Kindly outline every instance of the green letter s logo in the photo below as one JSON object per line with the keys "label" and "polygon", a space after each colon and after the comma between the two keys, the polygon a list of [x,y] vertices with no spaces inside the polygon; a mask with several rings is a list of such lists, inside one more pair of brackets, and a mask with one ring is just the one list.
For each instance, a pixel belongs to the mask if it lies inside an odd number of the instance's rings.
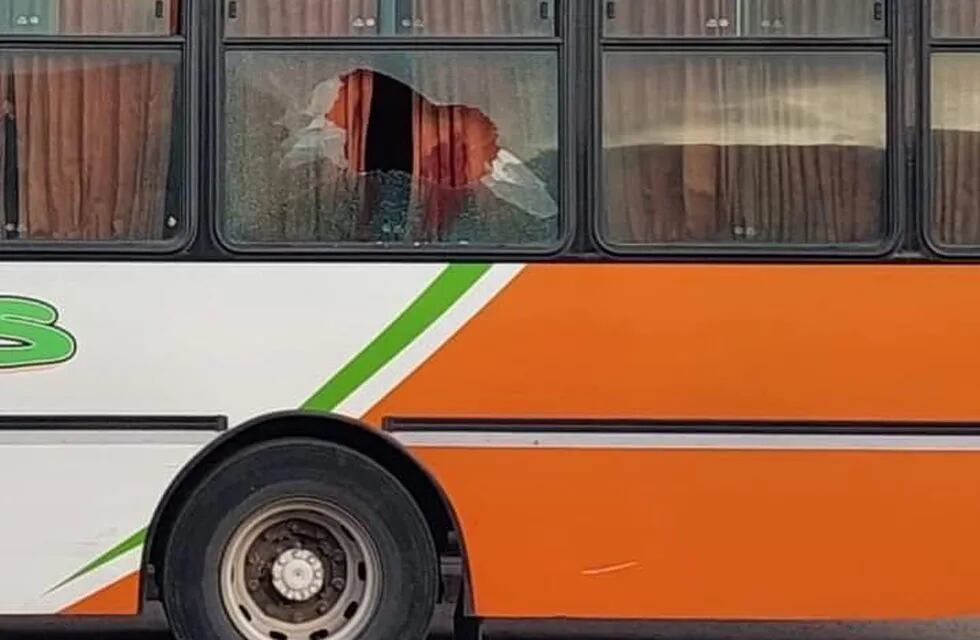
{"label": "green letter s logo", "polygon": [[9,296],[0,296],[0,370],[61,363],[72,358],[76,350],[76,342],[71,334],[57,326],[58,312],[53,306],[40,301],[26,298]]}

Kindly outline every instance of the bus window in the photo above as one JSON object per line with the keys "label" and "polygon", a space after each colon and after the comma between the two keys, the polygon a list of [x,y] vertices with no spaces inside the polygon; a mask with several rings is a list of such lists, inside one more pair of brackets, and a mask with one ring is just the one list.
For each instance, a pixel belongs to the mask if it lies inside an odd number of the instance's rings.
{"label": "bus window", "polygon": [[884,2],[879,0],[610,0],[605,3],[606,23],[606,35],[613,36],[759,37],[791,37],[795,36],[858,37],[885,36]]}
{"label": "bus window", "polygon": [[980,4],[975,0],[932,0],[932,33],[935,37],[946,38],[972,38],[980,37]]}
{"label": "bus window", "polygon": [[180,61],[180,51],[139,52],[20,50],[0,53],[0,250],[27,242],[58,243],[161,241],[172,238],[179,224],[179,183],[172,182],[180,167],[180,112],[176,110]]}
{"label": "bus window", "polygon": [[885,24],[884,2],[879,0],[750,0],[744,6],[746,11],[742,18],[744,34],[750,36],[786,36],[879,37],[885,35]]}
{"label": "bus window", "polygon": [[333,36],[342,37],[379,35],[379,0],[332,0],[328,2],[321,0],[225,0],[225,32],[228,37],[247,36],[255,37],[270,36]]}
{"label": "bus window", "polygon": [[504,52],[468,52],[406,51],[385,53],[269,52],[231,50],[227,55],[223,235],[231,245],[332,245],[397,249],[507,247],[548,247],[558,240],[558,124],[557,55],[546,51]]}
{"label": "bus window", "polygon": [[976,72],[980,54],[958,52],[935,54],[932,60],[931,141],[932,172],[932,214],[929,229],[933,241],[942,246],[980,246],[980,203],[977,198],[980,188],[980,80]]}
{"label": "bus window", "polygon": [[764,244],[838,247],[876,242],[885,234],[884,200],[886,131],[885,56],[872,53],[803,53],[757,54],[709,53],[670,54],[614,51],[605,55],[603,138],[603,211],[599,231],[608,243],[619,246],[729,244],[748,246]]}
{"label": "bus window", "polygon": [[0,6],[0,34],[17,35],[42,35],[46,34],[79,35],[169,35],[176,32],[177,22],[177,0],[70,0],[5,0]]}
{"label": "bus window", "polygon": [[611,0],[605,3],[606,19],[606,35],[613,36],[709,36],[735,35],[737,22],[735,0],[636,0]]}
{"label": "bus window", "polygon": [[408,11],[399,17],[399,30],[418,35],[437,36],[446,35],[485,36],[500,35],[523,36],[555,36],[555,0],[495,0],[489,3],[485,0],[403,0]]}
{"label": "bus window", "polygon": [[226,0],[226,36],[454,36],[553,36],[555,32],[555,0],[332,0],[328,2],[321,0]]}

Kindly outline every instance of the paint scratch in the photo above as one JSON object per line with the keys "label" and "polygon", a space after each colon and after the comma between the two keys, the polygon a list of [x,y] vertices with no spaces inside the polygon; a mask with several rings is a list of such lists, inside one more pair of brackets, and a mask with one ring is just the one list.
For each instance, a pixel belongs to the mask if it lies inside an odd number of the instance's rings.
{"label": "paint scratch", "polygon": [[591,576],[602,575],[621,571],[637,567],[640,563],[636,561],[633,561],[607,566],[590,569],[584,569],[581,573],[586,576]]}

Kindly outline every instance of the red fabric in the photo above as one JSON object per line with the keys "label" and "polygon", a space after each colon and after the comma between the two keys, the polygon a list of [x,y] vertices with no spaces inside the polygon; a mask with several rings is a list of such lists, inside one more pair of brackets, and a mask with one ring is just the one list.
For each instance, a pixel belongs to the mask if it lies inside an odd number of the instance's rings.
{"label": "red fabric", "polygon": [[[437,234],[451,227],[459,216],[467,190],[491,172],[491,163],[500,150],[496,125],[478,108],[456,105],[436,105],[418,93],[413,93],[413,176],[425,211],[424,228],[427,233]],[[326,115],[329,120],[347,132],[346,157],[350,171],[366,172],[365,156],[372,97],[373,71],[357,70],[341,77],[342,84],[337,100]]]}
{"label": "red fabric", "polygon": [[342,85],[337,100],[325,116],[332,122],[346,131],[345,154],[350,170],[354,172],[365,172],[366,147],[373,89],[373,72],[368,70],[357,70],[341,77]]}
{"label": "red fabric", "polygon": [[419,184],[419,193],[425,207],[425,231],[437,233],[452,226],[461,211],[466,190],[491,172],[492,162],[500,150],[496,127],[490,118],[476,108],[457,105],[436,105],[416,93],[413,107],[414,175]]}

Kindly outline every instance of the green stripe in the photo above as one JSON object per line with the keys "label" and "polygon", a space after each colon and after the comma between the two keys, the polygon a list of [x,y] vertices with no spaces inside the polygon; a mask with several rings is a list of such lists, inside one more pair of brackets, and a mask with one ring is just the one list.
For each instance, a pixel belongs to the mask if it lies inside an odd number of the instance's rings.
{"label": "green stripe", "polygon": [[[420,335],[453,306],[490,268],[490,264],[454,264],[446,267],[422,293],[390,324],[370,343],[301,406],[305,409],[324,411],[332,411],[371,377],[406,348]],[[142,529],[83,567],[48,591],[50,593],[112,562],[123,555],[143,545],[147,535],[147,529]]]}
{"label": "green stripe", "polygon": [[369,344],[320,388],[315,394],[302,405],[305,410],[332,411],[365,382],[400,353],[439,318],[491,268],[489,264],[455,264],[447,266],[432,283],[388,326]]}
{"label": "green stripe", "polygon": [[61,582],[49,589],[47,593],[50,593],[76,580],[81,577],[98,569],[110,563],[129,552],[142,546],[145,542],[148,530],[144,528],[134,534],[77,571]]}

